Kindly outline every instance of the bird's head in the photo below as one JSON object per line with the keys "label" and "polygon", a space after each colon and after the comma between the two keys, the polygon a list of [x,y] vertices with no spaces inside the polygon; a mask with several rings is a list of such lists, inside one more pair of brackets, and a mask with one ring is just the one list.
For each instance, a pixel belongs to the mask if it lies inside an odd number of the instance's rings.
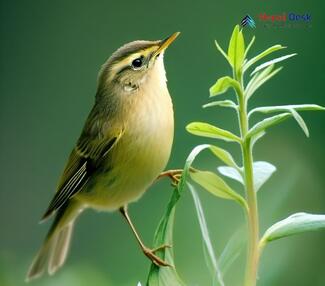
{"label": "bird's head", "polygon": [[151,81],[155,81],[155,84],[165,83],[166,80],[163,59],[164,52],[169,45],[174,41],[180,32],[176,32],[164,40],[154,41],[136,41],[126,44],[113,53],[112,55],[103,66],[99,74],[99,90],[103,91],[107,89],[125,93],[130,93],[138,90]]}

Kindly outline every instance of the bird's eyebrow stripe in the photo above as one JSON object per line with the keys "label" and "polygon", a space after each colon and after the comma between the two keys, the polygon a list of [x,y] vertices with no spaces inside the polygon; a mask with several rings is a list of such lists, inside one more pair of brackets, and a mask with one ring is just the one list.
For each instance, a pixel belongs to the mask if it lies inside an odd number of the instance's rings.
{"label": "bird's eyebrow stripe", "polygon": [[157,45],[155,45],[145,49],[141,49],[136,52],[131,52],[120,57],[115,59],[111,69],[114,75],[113,77],[130,68],[131,68],[129,62],[133,59],[135,59],[141,56],[145,57],[143,58],[148,58],[148,56],[152,54],[157,48]]}
{"label": "bird's eyebrow stripe", "polygon": [[[126,70],[131,69],[133,69],[131,65],[129,64],[127,64],[115,73],[115,77],[117,76]],[[144,59],[143,58],[147,59],[146,62],[151,59],[152,55],[155,52],[151,52],[147,57],[145,57],[141,54],[139,57],[135,57],[136,60],[136,58],[140,58]]]}
{"label": "bird's eyebrow stripe", "polygon": [[136,45],[132,47],[120,51],[120,48],[115,54],[114,52],[112,62],[119,62],[125,58],[128,58],[130,55],[139,53],[143,53],[145,54],[159,47],[157,43],[149,43],[151,44],[141,45]]}

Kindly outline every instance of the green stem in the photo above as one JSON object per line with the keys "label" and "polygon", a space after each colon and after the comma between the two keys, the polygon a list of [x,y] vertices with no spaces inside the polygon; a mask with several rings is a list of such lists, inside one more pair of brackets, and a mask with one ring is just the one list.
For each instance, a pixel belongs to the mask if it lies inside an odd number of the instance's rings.
{"label": "green stem", "polygon": [[242,142],[241,147],[245,180],[246,197],[248,206],[247,218],[249,235],[248,242],[247,261],[244,286],[255,286],[256,284],[258,266],[259,256],[259,221],[256,192],[254,188],[253,167],[253,161],[251,139],[246,138],[249,128],[247,113],[247,102],[244,96],[242,79],[240,78],[241,89],[238,95],[239,107],[239,122]]}
{"label": "green stem", "polygon": [[247,262],[246,269],[245,286],[252,286],[256,285],[257,271],[258,267],[259,253],[259,223],[257,201],[256,193],[254,189],[253,178],[253,164],[251,148],[251,143],[249,139],[248,142],[245,142],[242,147],[245,175],[245,182],[246,192],[248,207],[248,222],[249,238],[248,245]]}

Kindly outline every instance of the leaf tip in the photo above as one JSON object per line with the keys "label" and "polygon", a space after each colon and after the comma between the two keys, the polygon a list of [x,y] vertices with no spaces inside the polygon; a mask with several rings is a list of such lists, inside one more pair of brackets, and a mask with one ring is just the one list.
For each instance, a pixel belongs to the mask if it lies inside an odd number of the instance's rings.
{"label": "leaf tip", "polygon": [[216,95],[213,90],[214,85],[213,87],[212,85],[209,89],[209,96],[210,98]]}

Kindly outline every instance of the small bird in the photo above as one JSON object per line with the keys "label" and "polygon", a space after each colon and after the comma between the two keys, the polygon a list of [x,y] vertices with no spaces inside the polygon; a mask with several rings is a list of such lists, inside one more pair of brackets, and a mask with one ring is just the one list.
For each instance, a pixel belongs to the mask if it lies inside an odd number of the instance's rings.
{"label": "small bird", "polygon": [[55,214],[55,218],[49,231],[27,274],[27,281],[41,276],[46,268],[51,276],[65,263],[75,220],[85,208],[107,211],[120,211],[130,226],[144,254],[154,263],[159,266],[166,266],[170,265],[154,254],[157,250],[169,246],[163,245],[157,249],[151,249],[145,246],[132,223],[127,211],[127,205],[138,200],[156,179],[166,166],[170,155],[174,133],[174,119],[172,102],[167,88],[165,70],[163,60],[165,50],[178,36],[180,32],[176,32],[166,39],[157,41],[136,41],[126,44],[113,53],[111,57],[105,62],[99,73],[97,90],[94,105],[86,121],[80,137],[70,155],[60,180],[55,194],[41,221],[45,220]]}

